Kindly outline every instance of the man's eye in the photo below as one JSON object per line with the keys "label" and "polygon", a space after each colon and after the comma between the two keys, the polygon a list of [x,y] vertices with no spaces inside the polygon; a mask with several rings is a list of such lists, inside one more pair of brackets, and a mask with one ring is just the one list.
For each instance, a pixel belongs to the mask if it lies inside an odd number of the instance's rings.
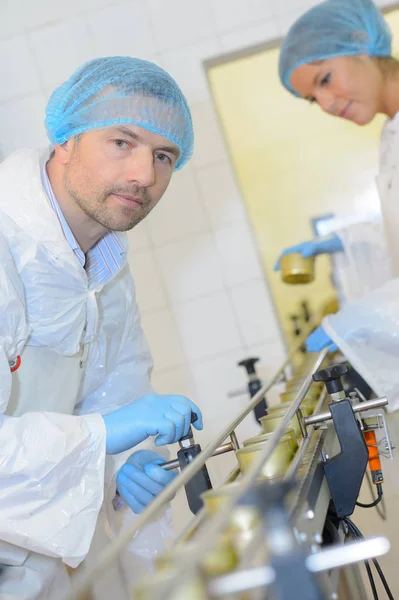
{"label": "man's eye", "polygon": [[155,158],[159,161],[163,163],[167,163],[172,164],[172,162],[171,158],[167,155],[163,153],[156,153],[155,156]]}
{"label": "man's eye", "polygon": [[128,143],[126,141],[119,139],[115,140],[114,141],[115,145],[119,148],[121,149],[125,149],[128,145]]}

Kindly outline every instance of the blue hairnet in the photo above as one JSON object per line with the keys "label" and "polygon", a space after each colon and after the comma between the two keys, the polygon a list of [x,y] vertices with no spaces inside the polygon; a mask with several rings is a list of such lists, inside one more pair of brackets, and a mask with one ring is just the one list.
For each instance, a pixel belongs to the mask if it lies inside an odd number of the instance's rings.
{"label": "blue hairnet", "polygon": [[132,57],[108,57],[91,60],[79,68],[69,79],[53,92],[47,105],[45,124],[48,136],[52,143],[62,144],[73,136],[94,129],[99,129],[123,123],[135,124],[170,140],[180,149],[180,155],[176,163],[176,169],[181,168],[192,155],[194,138],[191,115],[186,99],[177,84],[169,74],[153,63]]}
{"label": "blue hairnet", "polygon": [[290,83],[292,74],[300,65],[339,56],[350,56],[362,54],[379,57],[391,55],[392,37],[390,30],[381,13],[371,0],[327,0],[311,9],[296,21],[289,31],[282,45],[279,63],[279,71],[281,82],[292,94],[299,96]]}

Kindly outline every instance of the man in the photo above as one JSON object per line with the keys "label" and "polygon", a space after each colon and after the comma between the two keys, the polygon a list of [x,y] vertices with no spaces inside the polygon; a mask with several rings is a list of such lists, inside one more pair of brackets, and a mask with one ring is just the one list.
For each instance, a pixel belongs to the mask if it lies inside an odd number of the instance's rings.
{"label": "man", "polygon": [[[196,429],[203,428],[200,408],[183,396],[157,396],[150,386],[151,358],[140,325],[132,278],[126,263],[127,247],[125,235],[114,233],[130,230],[149,214],[165,192],[174,170],[183,167],[192,154],[193,136],[191,117],[185,98],[173,79],[155,64],[132,58],[113,57],[93,60],[83,66],[52,94],[46,110],[46,127],[54,151],[17,151],[0,165],[0,404],[2,416],[0,431],[0,563],[7,565],[0,582],[0,598],[53,598],[68,586],[65,564],[74,568],[87,556],[102,504],[107,514],[115,509],[141,512],[174,476],[162,469],[163,458],[151,450],[128,451],[153,435],[156,447],[175,442],[188,431],[193,413],[197,414]],[[123,453],[115,470],[107,456]]]}

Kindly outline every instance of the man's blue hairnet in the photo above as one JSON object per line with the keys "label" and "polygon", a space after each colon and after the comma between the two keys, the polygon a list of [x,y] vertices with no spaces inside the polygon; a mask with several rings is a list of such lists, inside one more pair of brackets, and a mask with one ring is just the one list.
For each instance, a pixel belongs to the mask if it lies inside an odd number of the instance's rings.
{"label": "man's blue hairnet", "polygon": [[180,168],[192,157],[194,138],[190,109],[182,92],[171,76],[158,66],[148,61],[130,57],[108,57],[91,60],[82,66],[63,84],[53,92],[47,105],[45,124],[48,136],[52,143],[62,144],[73,136],[94,129],[100,129],[123,123],[134,124],[167,138],[179,148],[180,155],[176,163],[176,169]]}
{"label": "man's blue hairnet", "polygon": [[381,13],[371,0],[328,0],[312,8],[296,21],[289,31],[282,45],[279,63],[279,72],[281,81],[288,91],[298,97],[298,94],[291,85],[291,76],[296,69],[303,64],[339,56],[350,56],[364,54],[371,56],[383,57],[391,55],[392,37],[390,30]]}

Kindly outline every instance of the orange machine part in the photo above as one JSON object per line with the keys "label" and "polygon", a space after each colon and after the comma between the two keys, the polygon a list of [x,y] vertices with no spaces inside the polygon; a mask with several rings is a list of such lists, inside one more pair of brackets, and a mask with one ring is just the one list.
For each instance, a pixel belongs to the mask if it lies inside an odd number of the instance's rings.
{"label": "orange machine part", "polygon": [[381,462],[379,456],[379,450],[377,444],[376,436],[375,431],[371,430],[364,432],[364,437],[366,444],[368,448],[369,460],[369,466],[371,471],[381,471]]}

